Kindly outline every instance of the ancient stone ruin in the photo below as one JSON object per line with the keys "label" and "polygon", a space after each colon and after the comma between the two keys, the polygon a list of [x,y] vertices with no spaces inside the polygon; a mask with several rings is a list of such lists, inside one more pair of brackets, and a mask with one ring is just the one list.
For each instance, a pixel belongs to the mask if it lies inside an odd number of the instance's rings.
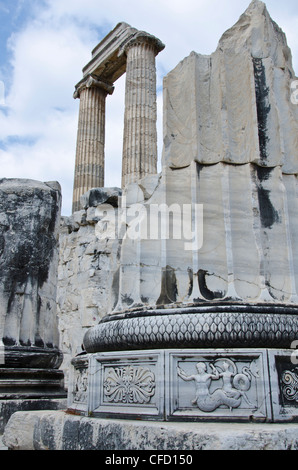
{"label": "ancient stone ruin", "polygon": [[92,59],[83,69],[83,79],[76,85],[75,98],[80,98],[80,105],[75,172],[74,184],[73,211],[80,209],[80,197],[91,188],[104,187],[104,153],[105,131],[105,104],[106,96],[113,93],[114,87],[114,82],[126,72],[125,110],[122,173],[122,185],[140,180],[143,176],[157,173],[156,96],[156,84],[155,57],[165,46],[155,37],[145,32],[136,30],[125,23],[119,23],[115,28],[92,52]]}
{"label": "ancient stone ruin", "polygon": [[[298,343],[298,246],[297,239],[298,107],[291,99],[291,83],[296,80],[285,35],[271,18],[264,3],[254,0],[235,25],[224,33],[215,52],[208,57],[193,52],[164,77],[164,142],[161,173],[157,175],[155,57],[165,47],[157,38],[121,23],[93,50],[91,62],[83,69],[83,78],[76,87],[75,96],[80,98],[80,105],[72,217],[62,217],[57,292],[60,344],[64,354],[62,366],[68,388],[67,412],[51,411],[44,415],[26,414],[28,421],[51,430],[52,448],[59,448],[142,449],[155,448],[157,440],[161,448],[199,448],[203,445],[199,422],[229,423],[224,432],[232,432],[234,448],[242,447],[229,424],[239,423],[295,423],[298,419],[298,388],[297,359],[294,350]],[[104,188],[105,99],[113,91],[114,83],[126,71],[126,90],[122,170],[122,188]],[[263,433],[250,426],[253,445],[247,437],[244,445],[275,446],[274,433],[280,432],[278,441],[297,448],[298,430],[294,424],[286,438],[287,428],[271,428]],[[6,431],[6,441],[12,448],[20,430],[20,414],[12,416]],[[40,431],[29,441],[32,448],[44,448],[45,442]],[[155,427],[142,425],[143,442],[137,441],[140,423],[153,422]],[[104,442],[103,431],[113,434],[115,441]],[[196,423],[186,434],[181,422]],[[205,431],[214,443],[214,431]]]}
{"label": "ancient stone ruin", "polygon": [[[118,256],[111,274],[111,295],[114,301],[100,322],[87,330],[83,340],[87,355],[73,360],[75,378],[73,395],[69,394],[70,408],[97,416],[139,416],[165,420],[238,419],[271,421],[290,420],[298,412],[286,391],[277,390],[276,383],[286,388],[288,379],[295,390],[296,377],[290,354],[285,352],[298,337],[297,290],[298,271],[296,250],[298,110],[290,100],[291,82],[295,77],[284,33],[271,19],[263,2],[253,2],[236,25],[223,35],[215,52],[209,57],[193,52],[164,78],[164,144],[161,175],[157,177],[149,171],[124,185],[118,210],[108,205],[98,207],[97,235],[103,241],[112,236],[105,227],[114,227],[117,213],[118,230],[114,248]],[[79,377],[89,375],[84,401],[77,398]],[[168,233],[163,233],[154,212],[160,211],[163,222],[168,224]],[[197,384],[197,392],[187,383],[191,379]]]}

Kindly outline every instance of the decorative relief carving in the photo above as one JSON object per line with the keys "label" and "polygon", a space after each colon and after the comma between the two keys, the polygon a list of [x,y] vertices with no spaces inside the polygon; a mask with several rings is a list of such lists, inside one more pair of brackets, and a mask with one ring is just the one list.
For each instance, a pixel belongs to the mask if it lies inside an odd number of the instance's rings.
{"label": "decorative relief carving", "polygon": [[283,372],[281,380],[282,384],[282,391],[283,395],[286,399],[291,401],[295,401],[298,403],[298,374],[292,371],[287,370]]}
{"label": "decorative relief carving", "polygon": [[[249,407],[253,408],[256,406],[251,403],[246,393],[250,390],[253,377],[258,377],[258,372],[256,363],[252,362],[249,367],[244,365],[239,373],[236,363],[230,359],[226,358],[219,358],[212,363],[207,361],[196,363],[197,374],[188,375],[177,365],[177,375],[185,381],[195,381],[196,387],[196,395],[191,404],[197,405],[200,410],[206,412],[211,412],[222,406],[226,406],[231,410],[239,407],[244,400]],[[210,389],[212,382],[221,379],[221,386],[212,392]]]}
{"label": "decorative relief carving", "polygon": [[87,400],[88,377],[88,369],[77,369],[75,379],[73,397],[73,401],[76,402],[86,402]]}
{"label": "decorative relief carving", "polygon": [[123,367],[107,368],[104,384],[104,396],[107,401],[117,403],[129,403],[142,404],[149,403],[155,392],[155,375],[151,370],[141,367],[127,366]]}

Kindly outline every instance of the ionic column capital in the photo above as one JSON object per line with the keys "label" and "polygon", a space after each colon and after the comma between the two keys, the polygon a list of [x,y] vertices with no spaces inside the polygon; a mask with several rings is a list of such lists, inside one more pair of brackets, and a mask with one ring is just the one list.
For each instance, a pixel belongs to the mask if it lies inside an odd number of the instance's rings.
{"label": "ionic column capital", "polygon": [[80,94],[83,89],[94,87],[102,89],[107,94],[112,94],[114,90],[114,86],[101,80],[100,80],[96,77],[92,75],[88,75],[85,77],[76,85],[74,95],[74,99],[80,98]]}
{"label": "ionic column capital", "polygon": [[165,48],[165,46],[158,38],[143,31],[139,31],[136,33],[124,42],[121,46],[119,50],[119,56],[123,54],[127,54],[128,49],[132,47],[132,46],[146,44],[151,46],[154,50],[156,55],[160,52]]}

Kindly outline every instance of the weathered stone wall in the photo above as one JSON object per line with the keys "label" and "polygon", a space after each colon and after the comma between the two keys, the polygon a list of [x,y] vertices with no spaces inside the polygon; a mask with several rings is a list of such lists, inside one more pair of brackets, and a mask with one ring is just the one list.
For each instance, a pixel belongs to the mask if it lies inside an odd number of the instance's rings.
{"label": "weathered stone wall", "polygon": [[66,373],[65,379],[67,383],[67,372],[71,359],[82,351],[83,336],[88,328],[96,323],[112,309],[115,302],[113,295],[113,273],[117,270],[118,256],[118,241],[111,239],[99,239],[96,233],[96,228],[99,218],[96,212],[97,205],[105,202],[116,205],[118,204],[118,189],[104,191],[100,189],[96,191],[91,191],[85,195],[83,204],[85,208],[75,213],[70,217],[62,217],[60,232],[60,258],[58,272],[57,304],[60,335],[60,342],[64,357],[62,368]]}

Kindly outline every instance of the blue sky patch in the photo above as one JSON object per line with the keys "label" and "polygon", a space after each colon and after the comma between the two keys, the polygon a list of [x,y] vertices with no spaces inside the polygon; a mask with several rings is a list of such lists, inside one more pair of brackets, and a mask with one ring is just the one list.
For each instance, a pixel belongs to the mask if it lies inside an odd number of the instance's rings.
{"label": "blue sky patch", "polygon": [[23,136],[11,135],[13,136],[8,136],[4,141],[0,141],[0,149],[6,151],[9,147],[17,145],[23,145],[21,146],[31,147],[35,145],[39,137],[35,136]]}

